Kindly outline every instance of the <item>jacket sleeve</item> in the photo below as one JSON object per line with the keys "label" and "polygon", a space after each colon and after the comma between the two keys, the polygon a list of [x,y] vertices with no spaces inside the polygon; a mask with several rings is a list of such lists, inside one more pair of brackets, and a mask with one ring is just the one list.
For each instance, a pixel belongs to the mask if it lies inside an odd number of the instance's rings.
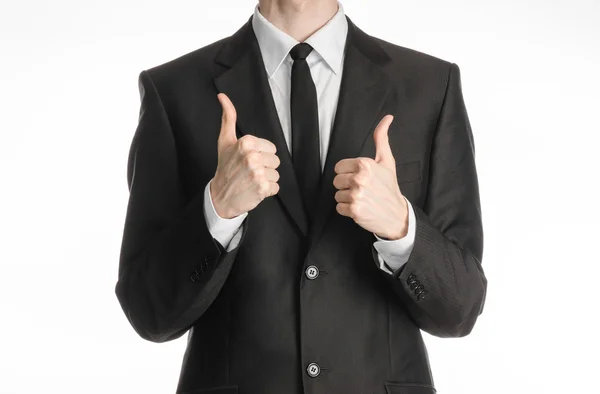
{"label": "jacket sleeve", "polygon": [[116,295],[127,318],[135,330],[142,338],[155,342],[169,341],[182,336],[207,309],[217,296],[227,277],[246,233],[247,219],[244,224],[242,238],[237,247],[227,252],[210,234],[204,215],[204,188],[194,196],[187,196],[182,185],[178,163],[176,142],[164,107],[149,72],[143,70],[139,77],[141,104],[138,124],[129,151],[127,174],[129,196],[119,260],[118,278],[115,289]]}
{"label": "jacket sleeve", "polygon": [[[478,181],[475,160],[475,150],[473,137],[462,94],[459,66],[451,64],[445,94],[433,140],[427,196],[423,208],[413,204],[416,221],[416,233],[414,247],[405,265],[394,271],[392,275],[382,273],[420,328],[434,336],[443,337],[460,337],[470,334],[478,316],[482,313],[487,289],[487,280],[481,265],[483,250],[483,233]],[[372,247],[373,257],[377,262],[376,251]]]}

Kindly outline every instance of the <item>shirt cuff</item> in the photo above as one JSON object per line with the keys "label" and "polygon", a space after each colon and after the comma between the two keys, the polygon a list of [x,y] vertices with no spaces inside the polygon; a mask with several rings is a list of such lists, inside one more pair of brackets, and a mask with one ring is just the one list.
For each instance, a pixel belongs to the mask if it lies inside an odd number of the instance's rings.
{"label": "shirt cuff", "polygon": [[379,237],[374,233],[373,234],[377,240],[373,244],[378,253],[379,266],[382,270],[391,274],[392,273],[389,269],[385,267],[385,263],[391,269],[395,271],[403,266],[408,260],[413,248],[414,244],[416,229],[416,218],[410,201],[404,197],[406,199],[408,208],[408,227],[406,236],[397,240],[386,240]]}
{"label": "shirt cuff", "polygon": [[241,237],[241,232],[238,232],[244,220],[248,214],[247,212],[230,219],[220,217],[216,211],[213,204],[210,192],[211,179],[206,186],[204,192],[204,213],[209,231],[215,240],[217,240],[228,252],[231,248],[228,247],[234,235],[239,234],[238,237]]}

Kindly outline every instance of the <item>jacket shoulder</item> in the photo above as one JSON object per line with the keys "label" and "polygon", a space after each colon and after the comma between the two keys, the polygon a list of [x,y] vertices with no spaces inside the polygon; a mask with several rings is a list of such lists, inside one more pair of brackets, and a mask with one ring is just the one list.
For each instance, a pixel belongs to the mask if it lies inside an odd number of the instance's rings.
{"label": "jacket shoulder", "polygon": [[392,81],[398,82],[411,97],[420,97],[422,93],[427,92],[425,96],[441,104],[445,94],[451,75],[453,71],[458,72],[458,66],[452,62],[417,50],[394,44],[390,42],[374,37],[373,38],[388,55],[390,59],[383,67],[383,69]]}
{"label": "jacket shoulder", "polygon": [[386,50],[394,60],[402,60],[406,61],[407,59],[419,65],[424,66],[448,68],[453,63],[449,61],[430,54],[426,53],[410,48],[398,45],[379,39],[380,43]]}
{"label": "jacket shoulder", "polygon": [[452,67],[458,67],[452,62],[417,50],[392,43],[376,37],[372,37],[388,55],[391,59],[385,67],[392,79],[408,79],[425,83],[429,82],[445,84],[447,80]]}
{"label": "jacket shoulder", "polygon": [[161,64],[149,68],[145,70],[151,75],[152,79],[157,86],[166,86],[180,82],[189,81],[189,77],[203,75],[209,77],[215,74],[216,64],[214,60],[221,49],[228,41],[231,37],[226,37],[197,49]]}

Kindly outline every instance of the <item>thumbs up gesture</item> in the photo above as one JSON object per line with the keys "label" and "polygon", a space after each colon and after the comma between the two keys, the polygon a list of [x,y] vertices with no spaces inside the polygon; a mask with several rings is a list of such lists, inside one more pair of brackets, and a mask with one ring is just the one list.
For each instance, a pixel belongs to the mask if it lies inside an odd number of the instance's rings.
{"label": "thumbs up gesture", "polygon": [[336,209],[339,214],[352,218],[358,225],[384,239],[396,240],[406,236],[408,227],[408,205],[400,190],[397,180],[396,171],[396,164],[388,141],[388,130],[393,120],[393,115],[386,115],[380,122],[374,132],[374,141],[376,149],[375,159],[364,157],[342,159],[333,167],[336,174],[332,184],[339,190],[335,193]]}
{"label": "thumbs up gesture", "polygon": [[280,161],[276,154],[276,146],[268,140],[249,135],[245,135],[238,140],[236,136],[236,123],[237,115],[234,105],[225,94],[221,93],[217,96],[222,108],[222,122],[217,146],[218,152],[218,161],[217,168],[210,187],[210,192],[214,207],[219,216],[226,218],[232,218],[254,209],[261,201],[267,197],[277,194],[279,190],[279,172],[275,169],[279,166]]}

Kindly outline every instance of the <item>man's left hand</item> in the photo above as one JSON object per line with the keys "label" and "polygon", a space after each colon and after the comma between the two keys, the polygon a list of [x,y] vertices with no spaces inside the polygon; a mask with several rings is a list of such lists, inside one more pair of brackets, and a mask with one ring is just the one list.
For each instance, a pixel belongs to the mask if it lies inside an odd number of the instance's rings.
{"label": "man's left hand", "polygon": [[339,190],[335,193],[336,209],[343,216],[351,217],[358,225],[384,239],[395,240],[406,237],[408,226],[408,207],[407,202],[401,192],[397,181],[396,170],[396,164],[389,144],[388,129],[393,120],[393,115],[386,115],[379,123],[374,132],[374,139],[376,151],[375,159],[364,157],[340,160],[334,167],[336,174],[332,184]]}

